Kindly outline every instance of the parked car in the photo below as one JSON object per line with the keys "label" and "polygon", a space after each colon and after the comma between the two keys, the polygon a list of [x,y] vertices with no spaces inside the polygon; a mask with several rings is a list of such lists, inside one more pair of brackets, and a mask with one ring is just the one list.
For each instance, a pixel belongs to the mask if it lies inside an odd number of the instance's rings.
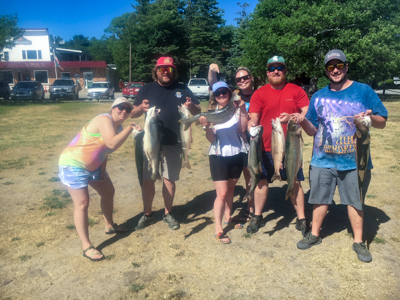
{"label": "parked car", "polygon": [[4,81],[0,81],[0,97],[5,98],[3,99],[8,100],[10,96],[10,88],[8,82]]}
{"label": "parked car", "polygon": [[69,79],[56,79],[50,89],[50,100],[54,100],[58,98],[63,98],[72,99],[74,100],[79,99],[79,94],[78,87],[73,80]]}
{"label": "parked car", "polygon": [[188,83],[188,87],[199,100],[204,99],[208,100],[210,96],[210,90],[211,90],[208,83],[206,79],[202,78],[191,78]]}
{"label": "parked car", "polygon": [[122,93],[123,97],[128,98],[135,98],[140,88],[144,86],[145,84],[142,82],[130,82],[126,87],[122,89]]}
{"label": "parked car", "polygon": [[36,81],[19,81],[14,87],[11,92],[11,99],[14,100],[30,100],[37,101],[35,100],[40,99],[44,100],[45,96],[45,92],[43,86],[40,82]]}
{"label": "parked car", "polygon": [[110,82],[94,82],[90,88],[88,90],[88,95],[87,95],[89,100],[96,99],[99,101],[101,99],[106,99],[111,98],[109,99],[114,99],[114,88],[111,84]]}

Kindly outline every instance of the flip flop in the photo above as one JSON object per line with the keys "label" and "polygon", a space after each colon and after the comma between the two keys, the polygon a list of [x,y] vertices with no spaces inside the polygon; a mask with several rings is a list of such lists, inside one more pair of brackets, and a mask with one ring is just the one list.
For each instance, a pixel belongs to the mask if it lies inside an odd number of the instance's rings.
{"label": "flip flop", "polygon": [[219,242],[223,244],[230,244],[231,242],[230,238],[223,232],[219,232],[221,233],[215,234],[214,235]]}
{"label": "flip flop", "polygon": [[[104,259],[105,259],[105,257],[103,253],[95,248],[93,245],[90,245],[87,249],[83,250],[83,256],[91,260],[92,261],[100,261]],[[99,258],[92,258],[92,257],[97,254],[101,254],[103,256]],[[92,250],[90,254],[88,255],[86,255],[86,253],[88,250]]]}
{"label": "flip flop", "polygon": [[124,233],[128,232],[128,229],[124,227],[120,228],[118,228],[118,226],[115,222],[113,226],[114,227],[109,228],[104,232],[107,234],[113,234],[120,233]]}

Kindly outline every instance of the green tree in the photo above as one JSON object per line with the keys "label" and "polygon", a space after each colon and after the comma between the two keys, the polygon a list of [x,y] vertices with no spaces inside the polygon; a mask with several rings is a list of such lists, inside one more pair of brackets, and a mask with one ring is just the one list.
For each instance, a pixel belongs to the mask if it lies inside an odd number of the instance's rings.
{"label": "green tree", "polygon": [[15,40],[23,36],[23,30],[17,27],[18,19],[16,14],[14,15],[4,15],[0,16],[0,51],[1,51],[5,48],[12,48],[15,44]]}
{"label": "green tree", "polygon": [[185,23],[189,46],[187,52],[192,75],[194,74],[198,74],[202,77],[206,76],[208,71],[208,67],[211,62],[215,62],[221,64],[223,44],[221,46],[220,36],[218,33],[218,28],[224,24],[224,20],[222,18],[222,10],[217,7],[218,2],[214,0],[188,0],[186,9],[185,10]]}
{"label": "green tree", "polygon": [[373,80],[380,81],[390,76],[400,66],[400,29],[399,18],[400,2],[396,0],[343,0],[339,1],[325,0],[316,1],[308,0],[284,0],[280,1],[264,0],[259,3],[249,22],[249,26],[246,32],[247,41],[243,45],[245,56],[243,60],[246,65],[253,67],[257,76],[265,76],[266,63],[268,58],[274,55],[281,55],[285,57],[288,66],[290,79],[302,79],[304,83],[310,83],[310,92],[315,91],[318,78],[324,75],[323,66],[325,53],[334,48],[341,49],[346,53],[350,67],[349,76],[353,79],[366,82]]}
{"label": "green tree", "polygon": [[89,53],[89,51],[88,51],[91,44],[91,43],[88,37],[84,37],[83,35],[74,35],[72,39],[68,41],[65,42],[64,47],[65,48],[70,49],[81,50],[86,53]]}

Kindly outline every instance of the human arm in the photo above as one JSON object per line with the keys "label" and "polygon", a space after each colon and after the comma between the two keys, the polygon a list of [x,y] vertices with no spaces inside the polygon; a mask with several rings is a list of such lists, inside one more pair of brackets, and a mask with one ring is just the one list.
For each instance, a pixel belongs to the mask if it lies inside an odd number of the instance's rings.
{"label": "human arm", "polygon": [[213,143],[215,139],[215,134],[212,128],[210,128],[210,124],[211,125],[207,120],[205,116],[201,116],[199,119],[199,121],[202,127],[205,129],[206,135],[207,140],[211,143]]}
{"label": "human arm", "polygon": [[372,126],[372,127],[376,128],[381,129],[385,128],[386,124],[386,118],[382,116],[378,115],[373,115],[371,109],[367,109],[366,112],[362,112],[354,116],[354,118],[360,118],[365,116],[369,116],[371,118]]}
{"label": "human arm", "polygon": [[251,127],[258,126],[259,124],[260,114],[256,113],[249,113],[249,118],[247,126],[248,130],[249,131]]}
{"label": "human arm", "polygon": [[209,65],[208,80],[208,81],[211,87],[218,81],[217,77],[217,73],[220,73],[219,66],[217,64],[213,63]]}
{"label": "human arm", "polygon": [[238,106],[240,112],[239,119],[239,128],[240,132],[245,132],[247,128],[248,122],[248,115],[244,101],[240,99],[241,100],[234,103]]}
{"label": "human arm", "polygon": [[306,114],[308,110],[308,106],[306,106],[300,109],[300,113],[294,113],[290,114],[290,119],[295,119],[295,122],[298,124],[302,123],[304,121],[305,117]]}

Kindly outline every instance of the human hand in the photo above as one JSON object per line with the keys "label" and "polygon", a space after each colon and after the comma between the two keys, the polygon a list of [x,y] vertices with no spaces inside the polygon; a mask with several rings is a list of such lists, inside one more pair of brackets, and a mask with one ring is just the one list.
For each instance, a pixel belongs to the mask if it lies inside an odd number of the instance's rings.
{"label": "human hand", "polygon": [[293,118],[297,124],[299,124],[301,123],[305,120],[305,116],[299,113],[294,113],[290,115],[292,120]]}
{"label": "human hand", "polygon": [[192,104],[191,97],[186,97],[186,102],[183,104],[187,107],[188,107]]}
{"label": "human hand", "polygon": [[208,121],[205,116],[200,116],[199,120],[199,124],[200,123],[202,127],[209,127],[209,125]]}
{"label": "human hand", "polygon": [[361,118],[366,116],[370,116],[372,115],[372,111],[371,109],[367,109],[366,112],[362,112],[354,116],[354,118]]}
{"label": "human hand", "polygon": [[284,112],[279,116],[279,120],[281,124],[285,124],[288,123],[291,118],[292,118],[290,114]]}
{"label": "human hand", "polygon": [[248,122],[248,124],[247,128],[250,133],[250,128],[253,127],[257,126],[256,122],[255,124],[254,121],[250,119]]}
{"label": "human hand", "polygon": [[214,72],[216,73],[220,73],[219,66],[217,64],[214,63],[210,64],[209,69],[209,70]]}
{"label": "human hand", "polygon": [[148,111],[150,107],[149,100],[145,99],[141,102],[143,103],[140,105],[143,112],[147,112]]}

